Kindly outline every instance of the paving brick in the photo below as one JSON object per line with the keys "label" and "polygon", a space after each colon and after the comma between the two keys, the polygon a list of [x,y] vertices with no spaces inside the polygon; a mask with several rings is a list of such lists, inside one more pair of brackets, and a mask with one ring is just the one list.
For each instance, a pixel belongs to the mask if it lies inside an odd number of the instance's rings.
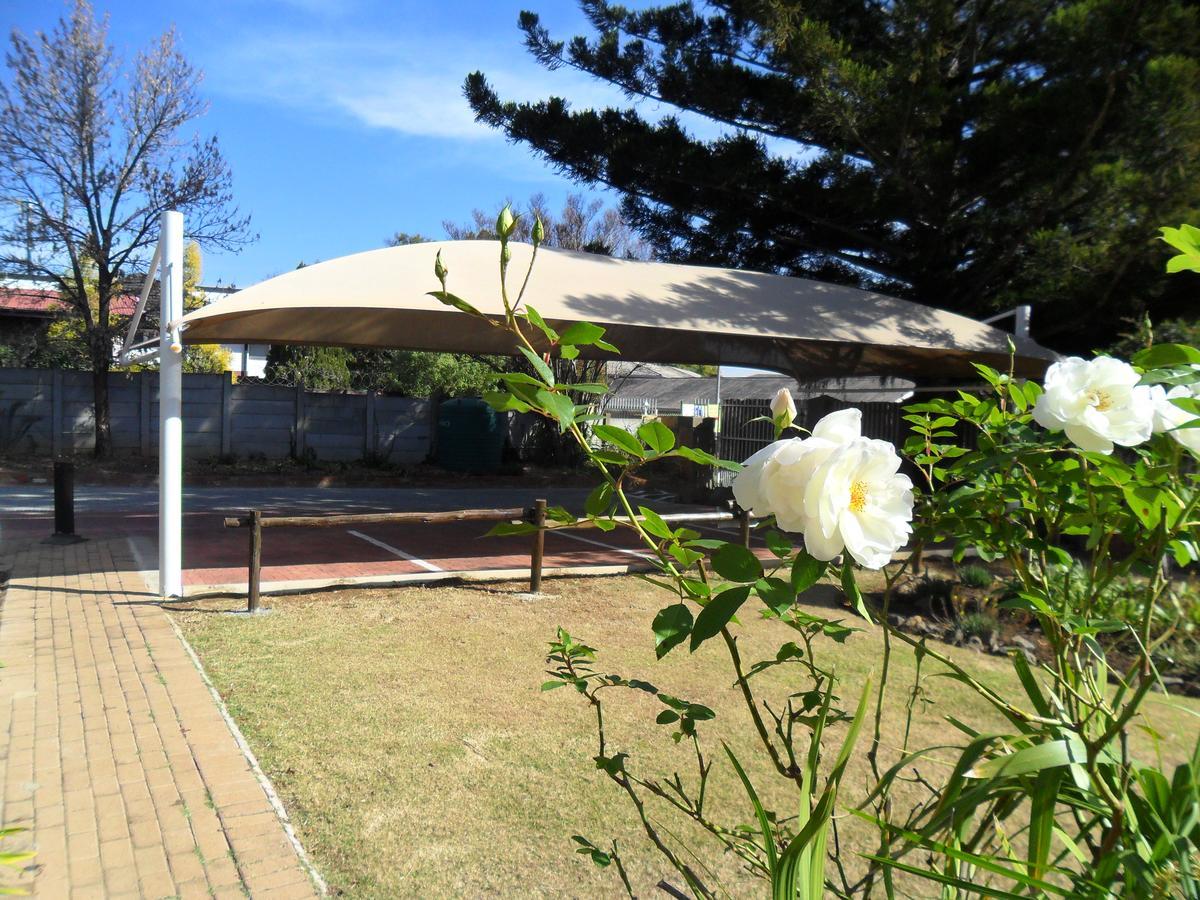
{"label": "paving brick", "polygon": [[[272,900],[315,896],[304,870],[209,692],[162,610],[153,604],[124,602],[129,591],[145,596],[126,544],[120,540],[97,539],[78,545],[50,545],[32,542],[11,545],[13,576],[0,616],[0,658],[8,664],[0,683],[0,804],[4,822],[19,816],[33,821],[27,844],[38,848],[35,896],[59,898],[245,897],[246,892]],[[232,858],[246,862],[242,871]]]}

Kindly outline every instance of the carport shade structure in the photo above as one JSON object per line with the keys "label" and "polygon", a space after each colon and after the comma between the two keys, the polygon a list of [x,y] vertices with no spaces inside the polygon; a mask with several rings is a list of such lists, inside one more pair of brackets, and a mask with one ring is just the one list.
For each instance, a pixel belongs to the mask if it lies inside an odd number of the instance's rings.
{"label": "carport shade structure", "polygon": [[[799,380],[846,375],[894,375],[933,380],[976,376],[972,361],[1008,370],[1010,337],[1016,344],[1015,374],[1039,377],[1054,355],[1032,341],[943,310],[866,291],[799,278],[719,268],[627,260],[542,247],[539,252],[525,297],[556,329],[581,320],[601,325],[625,358],[647,362],[741,365],[791,373]],[[426,292],[439,288],[432,269],[438,251],[449,272],[448,289],[497,321],[504,319],[498,277],[499,243],[494,241],[450,241],[413,244],[350,255],[306,267],[269,279],[187,314],[182,321],[184,343],[262,343],[384,348],[513,355],[516,351],[511,334],[442,304]],[[534,248],[513,242],[509,276],[510,296],[515,297]]]}

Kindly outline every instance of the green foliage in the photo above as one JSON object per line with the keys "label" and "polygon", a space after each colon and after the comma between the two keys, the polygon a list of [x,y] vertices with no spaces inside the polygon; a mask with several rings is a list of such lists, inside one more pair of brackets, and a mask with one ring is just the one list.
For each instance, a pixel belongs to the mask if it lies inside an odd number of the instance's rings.
{"label": "green foliage", "polygon": [[983,612],[970,612],[962,615],[957,621],[957,625],[962,631],[966,638],[977,637],[985,642],[998,631],[998,621],[994,616]]}
{"label": "green foliage", "polygon": [[1163,241],[1179,252],[1167,261],[1167,272],[1172,273],[1184,271],[1200,272],[1200,229],[1190,225],[1185,224],[1177,228],[1164,227],[1160,229]]}
{"label": "green foliage", "polygon": [[860,284],[973,315],[1031,302],[1035,336],[1084,352],[1111,342],[1120,321],[1145,309],[1162,319],[1183,310],[1191,298],[1185,285],[1166,282],[1147,242],[1157,224],[1186,217],[1200,205],[1200,26],[1195,5],[1187,0],[1132,4],[1119,0],[947,4],[939,0],[861,4],[833,0],[707,4],[692,2],[633,6],[592,0],[582,3],[595,34],[562,41],[531,11],[519,17],[527,48],[548,69],[569,66],[626,92],[708,120],[708,130],[636,106],[599,108],[555,96],[540,102],[508,102],[479,71],[468,76],[464,90],[477,116],[583,182],[607,185],[623,195],[622,214],[660,257]]}
{"label": "green foliage", "polygon": [[491,356],[476,357],[462,354],[393,350],[352,350],[347,364],[350,376],[349,386],[355,390],[372,390],[414,397],[430,397],[438,394],[448,397],[478,397],[494,387],[499,373],[511,366],[508,358]]}
{"label": "green foliage", "polygon": [[268,381],[287,385],[302,384],[309,390],[320,391],[347,390],[350,386],[350,352],[344,348],[282,345],[272,345],[268,353],[264,378]]}
{"label": "green foliage", "polygon": [[963,585],[980,589],[989,587],[994,579],[992,574],[986,566],[975,564],[967,564],[957,568],[956,572],[958,579]]}
{"label": "green foliage", "polygon": [[[676,698],[648,682],[599,668],[597,651],[560,628],[548,651],[545,690],[572,687],[596,717],[596,769],[627,796],[646,836],[694,897],[718,897],[702,860],[712,851],[735,854],[769,885],[773,900],[894,893],[897,873],[924,880],[944,896],[1161,896],[1163,887],[1196,897],[1200,815],[1196,759],[1167,776],[1131,754],[1126,733],[1159,676],[1154,648],[1183,616],[1169,601],[1182,591],[1163,560],[1190,566],[1200,555],[1200,475],[1191,452],[1168,433],[1110,456],[1087,451],[1034,423],[1041,388],[985,366],[976,367],[989,390],[929,400],[905,408],[913,432],[904,449],[923,480],[914,527],[914,545],[949,544],[956,565],[971,551],[987,563],[1002,561],[1016,581],[1003,603],[1036,621],[1050,653],[1036,670],[1023,653],[1009,657],[1021,690],[1006,697],[926,641],[889,628],[886,614],[898,582],[919,552],[884,570],[884,649],[879,680],[865,680],[851,709],[839,697],[841,682],[823,654],[854,631],[840,621],[808,614],[795,603],[799,594],[825,577],[840,585],[846,600],[869,625],[870,614],[850,555],[837,565],[816,560],[768,521],[762,525],[770,556],[705,536],[630,501],[624,486],[631,475],[670,457],[738,468],[684,446],[660,423],[645,423],[635,433],[596,424],[591,441],[580,427],[591,418],[590,403],[578,403],[555,377],[554,362],[588,345],[614,353],[600,326],[575,324],[559,332],[507,288],[507,240],[519,222],[507,209],[498,217],[503,327],[531,370],[502,375],[503,387],[487,398],[498,408],[530,410],[573,438],[602,480],[579,517],[564,509],[548,510],[546,528],[628,529],[648,552],[654,572],[644,578],[670,596],[651,626],[657,657],[722,644],[767,772],[780,782],[768,790],[750,779],[739,755],[710,751],[715,714],[702,698]],[[906,701],[909,717],[921,691],[923,662],[936,661],[940,677],[979,697],[994,715],[985,725],[947,717],[949,737],[935,748],[885,742],[881,730],[884,705],[898,701],[888,684],[891,656],[899,644],[913,652],[917,674]],[[605,708],[628,690],[656,699],[654,724],[690,750],[689,773],[648,774],[605,728]],[[869,781],[851,809],[877,829],[866,874],[852,881],[839,856],[837,804],[843,801],[845,766],[870,722]],[[1170,343],[1151,347],[1133,357],[1145,384],[1200,384],[1200,349]],[[745,790],[753,819],[736,823],[718,822],[704,804],[706,784],[722,755]],[[765,658],[743,661],[734,630],[751,627],[756,617],[781,623],[793,637]],[[774,704],[756,696],[755,675],[784,664],[792,670],[792,692]],[[575,848],[603,867],[617,863],[626,891],[633,895],[616,853],[577,835]],[[711,847],[680,846],[667,816],[679,816],[699,827]],[[437,299],[474,316],[473,305],[449,294],[445,265],[436,260]],[[959,627],[982,637],[996,626],[988,614],[962,616]],[[991,582],[985,566],[961,566],[963,581]],[[791,796],[786,813],[769,808],[764,797]],[[1119,661],[1108,652],[1119,639],[1125,657]],[[1200,415],[1200,405],[1185,399],[1182,407]],[[956,606],[952,582],[945,601]]]}

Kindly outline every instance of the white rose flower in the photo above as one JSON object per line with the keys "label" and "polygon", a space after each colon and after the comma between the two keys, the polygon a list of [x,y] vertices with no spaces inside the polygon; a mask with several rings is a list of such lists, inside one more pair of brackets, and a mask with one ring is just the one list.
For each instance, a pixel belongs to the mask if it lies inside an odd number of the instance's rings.
{"label": "white rose flower", "polygon": [[1192,451],[1200,454],[1200,427],[1184,428],[1179,427],[1195,420],[1197,416],[1175,405],[1172,400],[1181,398],[1198,399],[1200,395],[1196,385],[1189,386],[1177,385],[1168,390],[1159,384],[1151,387],[1151,395],[1153,406],[1153,433],[1167,433],[1182,445]]}
{"label": "white rose flower", "polygon": [[845,549],[862,566],[869,569],[881,569],[907,541],[912,532],[913,493],[911,479],[898,472],[901,460],[892,443],[860,437],[830,452],[812,474],[805,489],[804,506],[807,520],[804,536],[806,550],[816,559],[831,560]]}
{"label": "white rose flower", "polygon": [[1083,450],[1108,454],[1112,452],[1114,444],[1134,446],[1148,440],[1152,432],[1154,407],[1149,387],[1137,385],[1140,377],[1129,364],[1110,357],[1099,357],[1089,361],[1074,356],[1051,365],[1045,376],[1044,392],[1035,405],[1032,416],[1042,426],[1051,431],[1065,431],[1067,438]]}
{"label": "white rose flower", "polygon": [[785,417],[786,421],[785,427],[795,421],[797,413],[797,408],[789,389],[785,387],[778,391],[770,404],[771,417],[776,420]]}
{"label": "white rose flower", "polygon": [[778,526],[785,531],[803,534],[807,551],[816,558],[829,561],[845,550],[863,567],[881,569],[910,536],[913,499],[911,480],[898,472],[901,460],[890,443],[861,437],[861,410],[849,409],[830,414],[816,424],[810,437],[776,441],[750,457],[732,485],[737,504],[757,516],[775,515]]}
{"label": "white rose flower", "polygon": [[775,515],[779,527],[786,531],[800,533],[804,530],[804,491],[812,472],[836,448],[859,437],[861,433],[861,410],[848,409],[832,413],[824,417],[815,425],[809,438],[793,438],[777,441],[761,449],[745,461],[743,471],[736,476],[732,486],[735,499],[740,507],[756,516]]}

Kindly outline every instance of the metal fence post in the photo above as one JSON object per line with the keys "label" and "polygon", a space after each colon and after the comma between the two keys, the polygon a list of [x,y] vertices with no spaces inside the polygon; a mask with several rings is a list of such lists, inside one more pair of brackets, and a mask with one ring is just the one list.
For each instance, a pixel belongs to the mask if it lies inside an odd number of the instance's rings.
{"label": "metal fence post", "polygon": [[538,529],[534,536],[534,540],[531,555],[530,580],[530,593],[539,593],[541,588],[544,551],[544,545],[547,502],[545,499],[536,499],[533,510],[533,523]]}
{"label": "metal fence post", "polygon": [[75,535],[74,498],[74,467],[72,462],[55,461],[53,466],[54,484],[54,536],[71,536]]}
{"label": "metal fence post", "polygon": [[739,530],[741,543],[745,548],[750,548],[751,544],[750,517],[750,512],[746,510],[741,510],[739,514]]}
{"label": "metal fence post", "polygon": [[161,223],[162,268],[160,274],[159,415],[159,593],[162,598],[183,597],[182,574],[182,489],[183,467],[182,378],[183,351],[179,341],[178,320],[183,316],[183,217],[179,212],[167,211],[162,214]]}
{"label": "metal fence post", "polygon": [[261,521],[262,515],[260,510],[251,510],[250,517],[249,561],[248,586],[248,612],[253,613],[258,610],[260,598],[261,553],[262,541],[262,526]]}

